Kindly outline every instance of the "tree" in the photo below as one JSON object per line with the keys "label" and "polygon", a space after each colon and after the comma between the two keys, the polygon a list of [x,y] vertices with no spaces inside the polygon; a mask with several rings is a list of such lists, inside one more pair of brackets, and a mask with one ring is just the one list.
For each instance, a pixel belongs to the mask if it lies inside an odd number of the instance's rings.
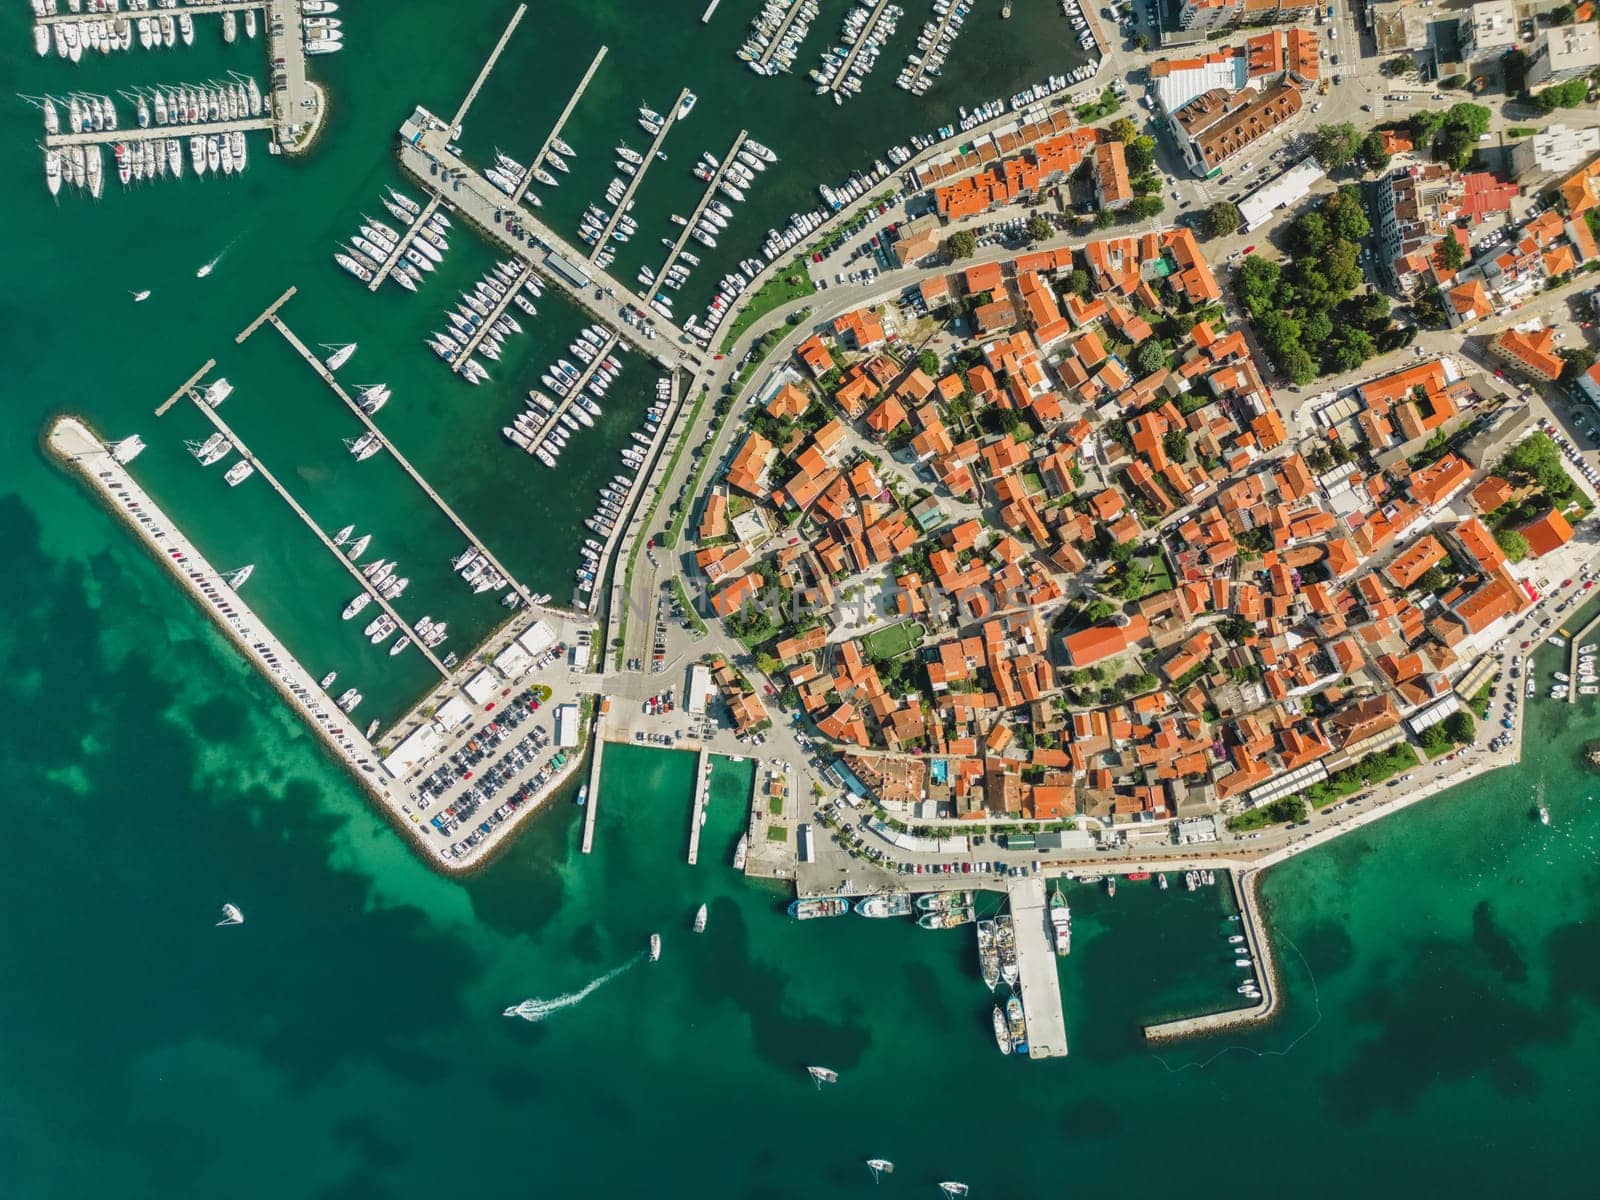
{"label": "tree", "polygon": [[1383,136],[1377,130],[1368,133],[1361,143],[1360,156],[1363,164],[1373,171],[1382,171],[1387,169],[1392,159],[1386,148]]}
{"label": "tree", "polygon": [[782,664],[779,659],[769,653],[761,653],[756,656],[756,669],[765,675],[772,676],[782,670]]}
{"label": "tree", "polygon": [[1304,385],[1317,377],[1317,363],[1304,348],[1296,345],[1279,360],[1278,365],[1291,382],[1297,385]]}
{"label": "tree", "polygon": [[1140,136],[1127,144],[1125,148],[1125,161],[1131,176],[1139,176],[1149,172],[1154,162],[1155,140],[1149,136]]}
{"label": "tree", "polygon": [[1522,50],[1513,48],[1501,56],[1500,63],[1506,91],[1508,95],[1518,95],[1524,91],[1529,63],[1527,56]]}
{"label": "tree", "polygon": [[1561,383],[1571,383],[1595,364],[1596,356],[1594,351],[1585,346],[1570,348],[1564,348],[1557,351],[1557,355],[1563,360],[1563,367],[1558,378]]}
{"label": "tree", "polygon": [[1208,207],[1205,213],[1205,231],[1209,237],[1217,238],[1229,236],[1236,232],[1242,223],[1242,215],[1238,207],[1231,202],[1225,200],[1214,203]]}
{"label": "tree", "polygon": [[1308,142],[1312,153],[1326,170],[1332,171],[1345,166],[1354,159],[1360,148],[1362,136],[1352,123],[1342,123],[1320,125],[1308,135]]}
{"label": "tree", "polygon": [[1430,593],[1437,593],[1449,586],[1450,576],[1437,565],[1428,569],[1418,580],[1416,584],[1417,590]]}
{"label": "tree", "polygon": [[1139,137],[1137,123],[1129,117],[1121,117],[1114,121],[1106,128],[1112,140],[1119,141],[1125,144],[1131,144]]}
{"label": "tree", "polygon": [[1090,274],[1081,268],[1074,268],[1067,277],[1066,284],[1067,290],[1087,300],[1093,297],[1093,284]]}
{"label": "tree", "polygon": [[1503,529],[1495,534],[1495,539],[1500,548],[1512,563],[1519,563],[1527,556],[1531,548],[1526,538],[1519,532],[1509,529]]}
{"label": "tree", "polygon": [[930,349],[925,349],[918,355],[918,364],[924,374],[931,378],[938,378],[941,366],[940,358],[936,352]]}
{"label": "tree", "polygon": [[1451,271],[1459,270],[1465,259],[1465,251],[1452,229],[1440,241],[1440,259],[1444,266]]}
{"label": "tree", "polygon": [[1144,220],[1152,218],[1158,215],[1164,210],[1165,203],[1160,194],[1139,196],[1132,201],[1127,210],[1132,220]]}
{"label": "tree", "polygon": [[1098,229],[1104,229],[1108,228],[1116,222],[1116,215],[1114,211],[1109,209],[1101,209],[1096,214],[1094,220],[1094,226]]}
{"label": "tree", "polygon": [[1559,108],[1575,108],[1586,104],[1588,95],[1588,81],[1582,78],[1575,78],[1549,87],[1537,94],[1533,101],[1540,110],[1547,113]]}
{"label": "tree", "polygon": [[1419,741],[1430,757],[1439,753],[1449,746],[1451,741],[1443,723],[1435,723],[1423,729],[1419,736]]}
{"label": "tree", "polygon": [[1033,242],[1046,241],[1055,232],[1050,222],[1043,214],[1036,212],[1029,216],[1026,226],[1027,237]]}
{"label": "tree", "polygon": [[1133,355],[1133,362],[1141,377],[1148,376],[1166,367],[1168,362],[1166,351],[1156,339],[1150,338],[1139,345]]}
{"label": "tree", "polygon": [[946,251],[952,260],[957,260],[970,257],[974,254],[977,248],[977,237],[971,230],[960,230],[950,236],[946,242]]}
{"label": "tree", "polygon": [[1383,62],[1380,69],[1385,76],[1396,77],[1414,73],[1416,69],[1415,61],[1410,53],[1395,56]]}
{"label": "tree", "polygon": [[1163,435],[1163,447],[1169,458],[1179,463],[1185,462],[1189,455],[1189,434],[1181,428],[1174,428]]}
{"label": "tree", "polygon": [[1447,717],[1443,725],[1446,733],[1452,742],[1458,744],[1469,744],[1474,740],[1476,732],[1475,722],[1471,713],[1465,710],[1458,710]]}

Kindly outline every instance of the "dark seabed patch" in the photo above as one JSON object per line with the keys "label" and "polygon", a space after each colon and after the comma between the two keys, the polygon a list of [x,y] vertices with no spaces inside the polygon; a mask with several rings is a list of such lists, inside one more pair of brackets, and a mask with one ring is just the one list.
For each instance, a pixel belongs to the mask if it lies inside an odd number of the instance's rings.
{"label": "dark seabed patch", "polygon": [[1518,984],[1525,982],[1528,976],[1527,964],[1503,929],[1496,925],[1490,902],[1484,899],[1476,905],[1473,912],[1473,942],[1482,953],[1488,967],[1507,983]]}

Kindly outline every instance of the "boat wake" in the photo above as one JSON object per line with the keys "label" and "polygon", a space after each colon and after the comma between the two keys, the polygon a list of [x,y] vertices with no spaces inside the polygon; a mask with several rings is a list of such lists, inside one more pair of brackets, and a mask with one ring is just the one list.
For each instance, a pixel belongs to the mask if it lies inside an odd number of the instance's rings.
{"label": "boat wake", "polygon": [[518,1017],[531,1022],[538,1022],[562,1010],[576,1006],[596,991],[641,961],[645,956],[642,952],[602,976],[591,981],[578,991],[547,999],[529,999],[504,1010],[503,1015],[509,1017]]}
{"label": "boat wake", "polygon": [[1159,1055],[1152,1056],[1170,1073],[1177,1073],[1191,1069],[1205,1069],[1221,1058],[1231,1053],[1238,1052],[1257,1058],[1285,1057],[1316,1030],[1323,1018],[1320,1003],[1320,996],[1313,971],[1298,946],[1287,938],[1282,938],[1283,943],[1292,949],[1304,967],[1310,982],[1313,996],[1314,1018],[1310,1026],[1295,1037],[1288,1045],[1276,1050],[1260,1050],[1240,1045],[1225,1046],[1203,1061],[1187,1063],[1174,1067]]}
{"label": "boat wake", "polygon": [[206,278],[240,239],[237,237],[229,243],[215,257],[202,265],[196,272],[196,278]]}

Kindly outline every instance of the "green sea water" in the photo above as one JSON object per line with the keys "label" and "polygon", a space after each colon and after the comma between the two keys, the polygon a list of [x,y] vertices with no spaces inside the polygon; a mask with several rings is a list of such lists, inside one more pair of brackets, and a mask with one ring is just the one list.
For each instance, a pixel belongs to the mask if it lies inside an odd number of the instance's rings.
{"label": "green sea water", "polygon": [[[354,465],[338,442],[357,428],[274,333],[235,347],[231,337],[290,283],[301,289],[283,315],[308,343],[360,342],[345,377],[395,388],[381,423],[531,586],[564,594],[581,519],[630,422],[622,396],[589,453],[555,476],[503,452],[492,433],[583,319],[552,301],[488,388],[462,387],[420,346],[447,294],[487,267],[489,252],[458,233],[445,272],[416,296],[360,290],[328,258],[395,175],[391,131],[416,101],[450,112],[510,11],[506,4],[345,5],[351,51],[318,64],[334,103],[327,137],[305,162],[283,163],[255,146],[247,175],[50,202],[39,179],[35,112],[18,100],[0,129],[6,172],[5,416],[0,425],[0,699],[11,854],[0,883],[7,918],[0,986],[0,1193],[20,1197],[425,1197],[489,1194],[763,1197],[933,1195],[937,1179],[965,1179],[976,1196],[1043,1197],[1094,1191],[1230,1196],[1252,1188],[1303,1196],[1596,1192],[1587,1125],[1600,1100],[1600,939],[1596,923],[1600,785],[1580,762],[1595,706],[1533,703],[1524,761],[1272,871],[1262,889],[1281,943],[1289,1003],[1272,1028],[1150,1050],[1142,1023],[1234,1002],[1223,892],[1074,891],[1075,950],[1062,969],[1071,1056],[1043,1064],[996,1055],[969,930],[934,934],[887,921],[788,922],[779,889],[738,879],[728,866],[751,783],[751,764],[718,763],[699,867],[685,866],[694,758],[626,745],[608,749],[596,852],[579,855],[580,809],[560,798],[493,867],[463,881],[424,868],[165,574],[38,446],[50,413],[79,411],[110,435],[139,432],[151,446],[133,469],[220,567],[257,563],[247,595],[307,663],[359,682],[373,715],[398,712],[428,680],[415,657],[375,654],[336,619],[350,585],[260,480],[230,491],[181,448],[205,427],[180,405],[158,423],[150,411],[209,356],[238,388],[223,413],[324,525],[357,522],[415,577],[410,599],[466,636],[501,614],[447,576],[457,537],[383,457]],[[1071,66],[1072,39],[1051,4],[1021,5],[1009,24],[981,5],[945,74],[972,82],[913,102],[890,83],[923,14],[911,7],[866,96],[838,109],[811,96],[803,78],[759,80],[730,58],[753,3],[727,1],[707,28],[696,3],[535,5],[463,136],[468,152],[528,153],[601,40],[612,50],[567,136],[591,164],[618,137],[641,143],[632,108],[693,85],[702,101],[639,208],[657,215],[689,194],[687,162],[746,127],[785,160],[734,227],[751,241],[827,180],[946,112]],[[260,68],[256,47],[222,48],[207,20],[193,50],[61,64],[34,59],[20,4],[0,16],[0,69],[14,92],[101,90]],[[570,221],[607,174],[598,166],[546,206]],[[654,373],[630,354],[622,390],[643,405]],[[828,0],[801,63],[821,51],[845,6]],[[543,1021],[503,1020],[500,1010],[527,998],[548,1001]],[[802,1070],[816,1061],[840,1070],[841,1083],[819,1094]],[[246,910],[242,929],[211,928],[223,899]],[[876,1190],[862,1162],[876,1154],[900,1165]],[[1540,786],[1554,818],[1548,829],[1529,819]],[[663,933],[663,961],[641,960],[648,932]],[[640,262],[653,258],[655,230],[642,219]],[[705,935],[688,932],[699,903],[711,908]]]}

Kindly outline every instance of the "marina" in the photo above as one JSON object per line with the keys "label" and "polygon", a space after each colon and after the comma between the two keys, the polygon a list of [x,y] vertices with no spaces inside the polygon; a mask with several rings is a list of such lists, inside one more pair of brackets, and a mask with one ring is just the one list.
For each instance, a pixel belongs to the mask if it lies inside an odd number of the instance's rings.
{"label": "marina", "polygon": [[179,400],[188,395],[192,388],[214,368],[216,364],[214,359],[207,359],[205,363],[187,380],[154,410],[156,416],[162,416]]}
{"label": "marina", "polygon": [[[757,55],[746,59],[754,73],[769,76],[790,70],[801,43],[809,32],[810,23],[819,12],[818,0],[788,0],[788,8],[775,24],[771,24],[768,14],[775,4],[781,4],[783,0],[770,0],[767,6],[753,24],[755,45],[765,45]],[[751,49],[751,43],[746,43],[746,50]]]}
{"label": "marina", "polygon": [[918,37],[918,52],[912,55],[896,80],[897,86],[916,95],[923,95],[929,87],[931,79],[938,76],[971,9],[967,0],[935,0],[936,19],[925,24]]}
{"label": "marina", "polygon": [[604,224],[588,257],[592,263],[608,248],[611,238],[631,207],[635,193],[643,182],[652,164],[658,161],[662,146],[675,124],[692,106],[692,93],[686,88],[681,90],[676,99],[664,115],[648,149],[643,155],[643,160],[627,183],[610,216]]}
{"label": "marina", "polygon": [[825,53],[821,65],[811,73],[818,95],[831,94],[836,104],[842,104],[844,97],[860,92],[862,80],[875,66],[883,45],[894,32],[895,24],[904,11],[892,0],[860,0],[846,15],[843,30],[844,43]]}
{"label": "marina", "polygon": [[534,273],[531,264],[523,264],[513,278],[506,280],[504,294],[492,305],[461,348],[453,368],[459,374],[466,374],[469,364],[474,361],[472,357],[511,306],[513,300],[522,293],[523,286]]}
{"label": "marina", "polygon": [[404,261],[414,242],[428,225],[442,202],[441,194],[434,192],[419,213],[402,232],[391,253],[380,262],[367,286],[369,291],[374,292],[386,281],[394,270]]}
{"label": "marina", "polygon": [[512,205],[521,204],[534,178],[534,171],[548,158],[572,114],[605,58],[608,49],[605,45],[601,45],[546,136],[532,162],[532,166],[523,175],[511,197]]}
{"label": "marina", "polygon": [[725,179],[729,168],[748,139],[748,131],[740,130],[706,187],[695,207],[653,278],[653,288],[658,289],[665,284],[680,259],[687,244],[706,211],[714,201],[718,189]]}
{"label": "marina", "polygon": [[618,343],[618,335],[608,330],[592,359],[569,385],[565,394],[557,399],[554,409],[530,437],[530,451],[539,449],[553,432],[562,426],[562,420],[584,396],[586,390]]}

